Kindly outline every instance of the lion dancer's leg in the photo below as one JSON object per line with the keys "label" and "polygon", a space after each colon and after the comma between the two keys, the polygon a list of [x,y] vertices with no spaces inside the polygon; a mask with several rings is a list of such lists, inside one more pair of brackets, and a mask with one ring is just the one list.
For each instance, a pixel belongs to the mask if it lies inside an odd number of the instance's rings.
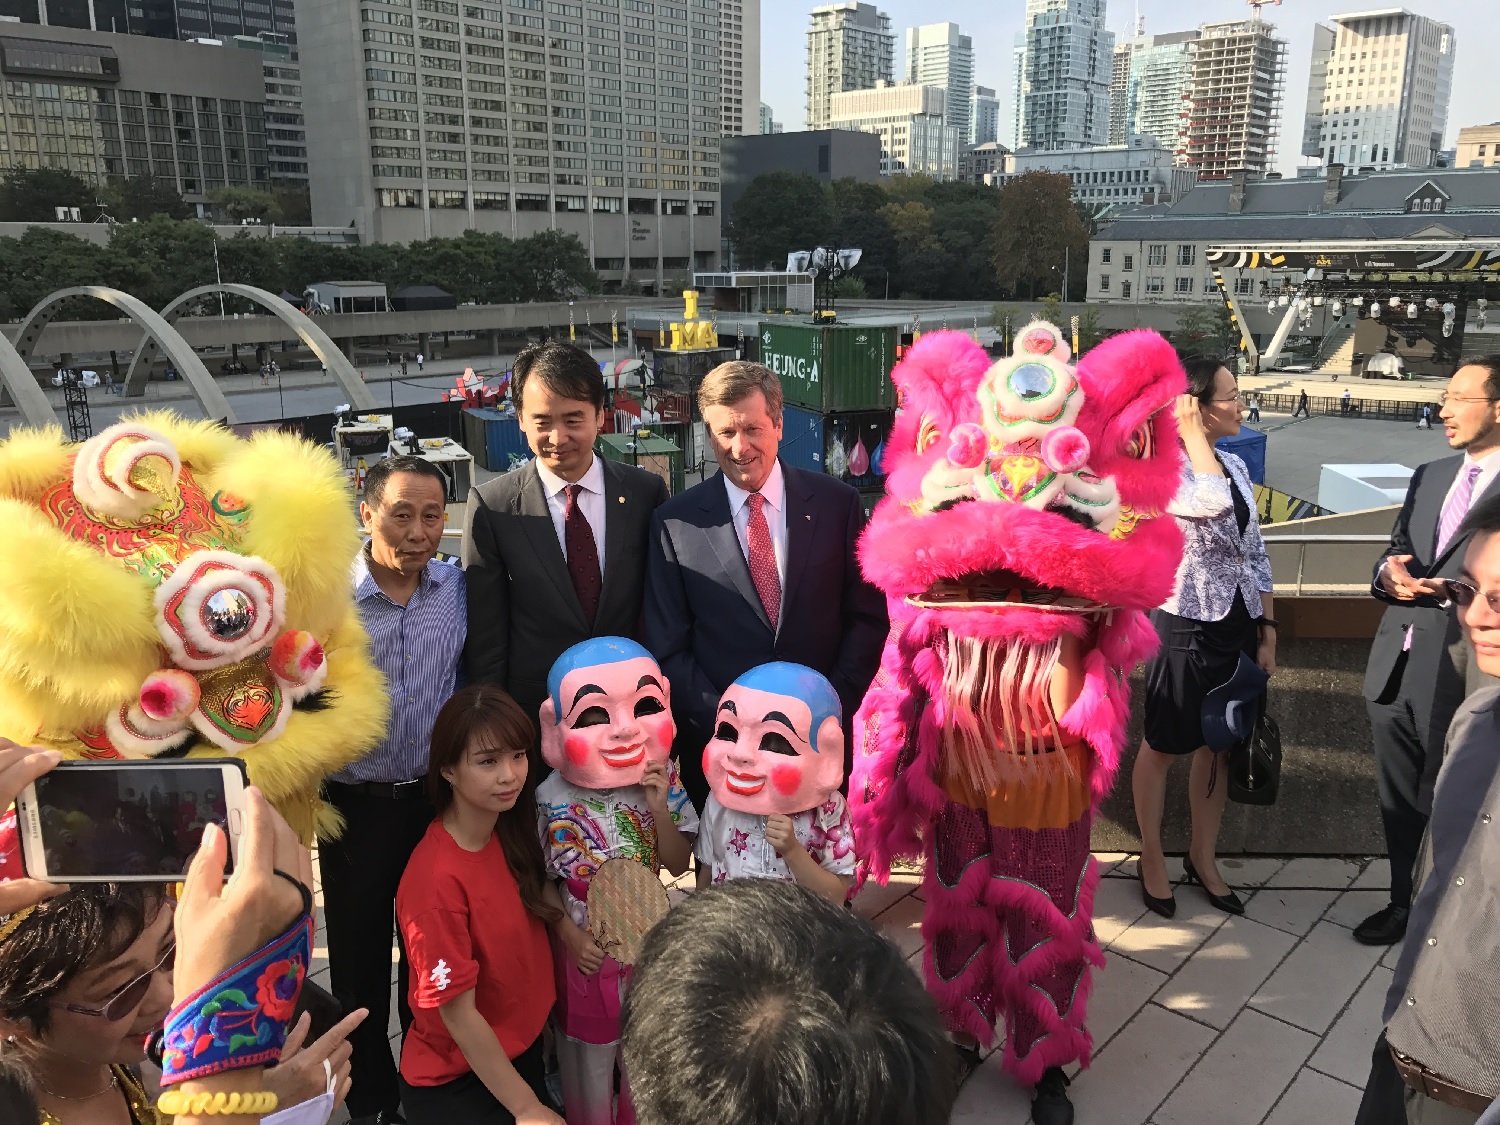
{"label": "lion dancer's leg", "polygon": [[1043,759],[1030,778],[1009,784],[985,800],[948,800],[932,827],[924,881],[926,964],[929,986],[951,1030],[988,1045],[1002,1020],[1005,1028],[1003,1064],[1023,1085],[1034,1085],[1047,1067],[1089,1062],[1092,1042],[1084,1026],[1091,967],[1104,964],[1090,925],[1097,873],[1089,851],[1091,797],[1084,749],[1064,749],[1074,769]]}

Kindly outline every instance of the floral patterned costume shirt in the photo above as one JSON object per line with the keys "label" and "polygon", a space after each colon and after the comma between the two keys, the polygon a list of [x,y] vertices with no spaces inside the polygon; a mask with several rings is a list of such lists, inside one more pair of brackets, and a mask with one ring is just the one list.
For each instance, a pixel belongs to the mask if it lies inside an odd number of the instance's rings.
{"label": "floral patterned costume shirt", "polygon": [[[713,885],[731,879],[753,877],[795,881],[787,865],[765,837],[766,817],[727,809],[711,794],[707,800],[695,851],[698,862],[709,866]],[[836,791],[822,806],[790,816],[796,837],[817,864],[838,876],[853,876],[855,868],[854,841],[850,814],[844,797]]]}
{"label": "floral patterned costume shirt", "polygon": [[[562,899],[571,919],[581,927],[587,927],[586,888],[594,873],[607,859],[632,858],[655,871],[659,866],[655,820],[648,807],[646,791],[640,784],[612,789],[586,789],[573,785],[555,770],[537,787],[538,820],[548,876],[562,881]],[[669,762],[667,806],[673,822],[683,834],[691,836],[699,830],[699,818],[680,781],[675,762]]]}

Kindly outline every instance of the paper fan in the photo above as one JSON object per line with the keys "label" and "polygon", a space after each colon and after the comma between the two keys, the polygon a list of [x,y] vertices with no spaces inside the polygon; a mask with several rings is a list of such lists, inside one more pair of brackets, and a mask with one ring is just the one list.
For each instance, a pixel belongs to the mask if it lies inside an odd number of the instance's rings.
{"label": "paper fan", "polygon": [[622,965],[633,965],[638,957],[646,934],[669,910],[668,893],[655,872],[635,860],[615,857],[601,865],[590,881],[587,899],[590,931],[603,951]]}

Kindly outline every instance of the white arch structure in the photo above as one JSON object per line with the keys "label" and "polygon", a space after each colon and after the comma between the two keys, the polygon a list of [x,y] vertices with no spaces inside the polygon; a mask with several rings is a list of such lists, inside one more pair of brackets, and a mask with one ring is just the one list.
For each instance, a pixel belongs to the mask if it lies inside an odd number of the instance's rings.
{"label": "white arch structure", "polygon": [[[103,286],[80,286],[59,290],[47,296],[27,314],[16,339],[15,350],[24,367],[34,351],[43,330],[57,314],[66,300],[76,296],[86,296],[105,301],[125,313],[144,330],[150,345],[165,352],[178,372],[186,379],[208,418],[230,424],[238,421],[226,398],[192,348],[163,317],[138,298],[119,290]],[[22,408],[26,409],[22,398],[11,385],[8,377],[5,383]]]}
{"label": "white arch structure", "polygon": [[[357,410],[372,410],[377,405],[367,386],[347,357],[313,320],[278,296],[266,290],[245,284],[225,283],[204,285],[181,294],[161,310],[160,316],[168,325],[177,322],[192,301],[203,296],[222,293],[243,297],[254,302],[278,318],[304,342],[338,383],[351,405]],[[143,394],[149,371],[159,351],[156,338],[149,335],[136,352],[124,380],[124,394],[131,397]]]}
{"label": "white arch structure", "polygon": [[5,335],[0,334],[0,384],[16,404],[26,424],[37,428],[59,424],[55,412],[43,389],[25,361]]}

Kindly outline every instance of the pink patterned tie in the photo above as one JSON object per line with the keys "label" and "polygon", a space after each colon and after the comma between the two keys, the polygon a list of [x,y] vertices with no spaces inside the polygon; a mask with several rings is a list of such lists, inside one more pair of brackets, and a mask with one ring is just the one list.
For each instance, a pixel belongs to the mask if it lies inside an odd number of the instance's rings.
{"label": "pink patterned tie", "polygon": [[1473,463],[1467,469],[1442,510],[1435,555],[1441,556],[1469,510],[1473,497],[1474,487],[1482,466]]}
{"label": "pink patterned tie", "polygon": [[765,499],[760,493],[751,493],[746,500],[750,511],[747,527],[748,560],[751,577],[771,625],[775,628],[778,624],[781,596],[779,575],[767,520],[763,511]]}

